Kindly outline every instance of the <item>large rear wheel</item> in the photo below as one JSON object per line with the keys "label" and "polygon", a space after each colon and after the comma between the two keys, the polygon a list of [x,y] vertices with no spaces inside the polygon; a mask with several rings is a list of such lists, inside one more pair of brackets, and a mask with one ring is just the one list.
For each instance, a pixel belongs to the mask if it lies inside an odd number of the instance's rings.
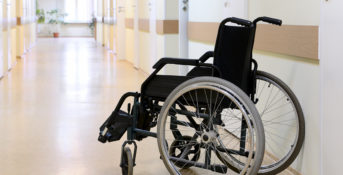
{"label": "large rear wheel", "polygon": [[[161,110],[158,122],[157,132],[159,149],[165,165],[171,174],[208,174],[227,173],[229,168],[233,168],[241,174],[257,174],[263,159],[264,151],[264,130],[257,110],[247,95],[243,91],[233,84],[222,79],[211,77],[199,77],[186,81],[173,90],[166,100]],[[175,152],[175,147],[177,147],[178,152]],[[168,143],[174,143],[169,146]]]}

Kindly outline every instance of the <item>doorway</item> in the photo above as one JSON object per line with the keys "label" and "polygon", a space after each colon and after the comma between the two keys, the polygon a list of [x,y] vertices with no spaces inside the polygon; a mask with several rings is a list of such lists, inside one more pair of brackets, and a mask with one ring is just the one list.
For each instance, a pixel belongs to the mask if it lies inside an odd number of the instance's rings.
{"label": "doorway", "polygon": [[126,49],[126,39],[125,16],[125,9],[126,11],[125,4],[125,0],[118,0],[116,6],[116,17],[117,21],[116,36],[116,40],[113,41],[116,43],[117,43],[116,46],[117,58],[120,59],[125,59],[126,57],[126,53],[125,55]]}

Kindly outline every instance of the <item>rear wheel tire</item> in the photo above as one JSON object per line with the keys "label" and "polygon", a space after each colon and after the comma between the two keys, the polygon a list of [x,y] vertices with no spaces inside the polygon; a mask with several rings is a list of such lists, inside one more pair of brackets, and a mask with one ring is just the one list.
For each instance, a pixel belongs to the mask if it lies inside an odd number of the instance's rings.
{"label": "rear wheel tire", "polygon": [[259,112],[264,127],[265,133],[266,148],[263,162],[259,171],[259,175],[274,175],[279,173],[289,167],[296,158],[302,147],[305,136],[305,123],[303,111],[297,98],[291,90],[285,83],[275,76],[266,72],[261,71],[257,71],[256,79],[256,92],[255,97],[257,100],[256,107]]}

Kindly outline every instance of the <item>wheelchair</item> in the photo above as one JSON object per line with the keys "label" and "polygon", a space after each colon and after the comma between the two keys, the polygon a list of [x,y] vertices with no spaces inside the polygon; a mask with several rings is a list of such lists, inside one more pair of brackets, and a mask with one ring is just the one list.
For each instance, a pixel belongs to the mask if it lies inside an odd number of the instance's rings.
{"label": "wheelchair", "polygon": [[[304,116],[299,102],[294,94],[286,84],[276,77],[269,73],[257,70],[258,64],[252,57],[252,52],[257,24],[261,21],[281,26],[282,20],[266,17],[259,17],[252,22],[247,20],[232,17],[224,20],[220,23],[214,51],[207,52],[198,59],[162,58],[152,67],[156,70],[144,81],[141,87],[141,92],[128,92],[121,97],[115,109],[100,128],[99,141],[103,143],[117,141],[127,132],[127,140],[122,144],[121,166],[123,174],[132,174],[137,152],[136,142],[148,137],[156,137],[161,157],[170,174],[224,174],[234,171],[240,174],[276,174],[282,172],[294,161],[301,149],[305,135],[305,125]],[[186,76],[166,75],[158,74],[166,64],[193,66]],[[124,101],[132,97],[133,103],[129,103],[125,111],[121,110]],[[134,145],[133,153],[127,145]],[[209,58],[213,58],[213,63],[207,63]],[[150,131],[157,126],[157,132]]]}

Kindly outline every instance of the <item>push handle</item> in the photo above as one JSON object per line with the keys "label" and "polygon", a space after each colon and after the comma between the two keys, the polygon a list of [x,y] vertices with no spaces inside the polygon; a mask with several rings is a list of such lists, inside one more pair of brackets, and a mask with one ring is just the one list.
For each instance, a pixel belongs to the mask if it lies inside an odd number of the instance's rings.
{"label": "push handle", "polygon": [[257,22],[262,21],[276,25],[277,25],[281,26],[282,24],[282,20],[274,18],[267,17],[263,16],[265,17],[260,17],[256,19],[255,19],[253,23],[256,25]]}
{"label": "push handle", "polygon": [[234,17],[230,17],[232,18],[227,18],[219,24],[221,25],[219,26],[223,26],[227,23],[230,22],[240,25],[248,27],[251,25],[251,22],[247,20]]}
{"label": "push handle", "polygon": [[224,23],[224,24],[228,22],[230,22],[245,26],[249,27],[251,24],[251,22],[247,20],[242,19],[234,17],[230,17],[232,18],[228,18],[222,22]]}

